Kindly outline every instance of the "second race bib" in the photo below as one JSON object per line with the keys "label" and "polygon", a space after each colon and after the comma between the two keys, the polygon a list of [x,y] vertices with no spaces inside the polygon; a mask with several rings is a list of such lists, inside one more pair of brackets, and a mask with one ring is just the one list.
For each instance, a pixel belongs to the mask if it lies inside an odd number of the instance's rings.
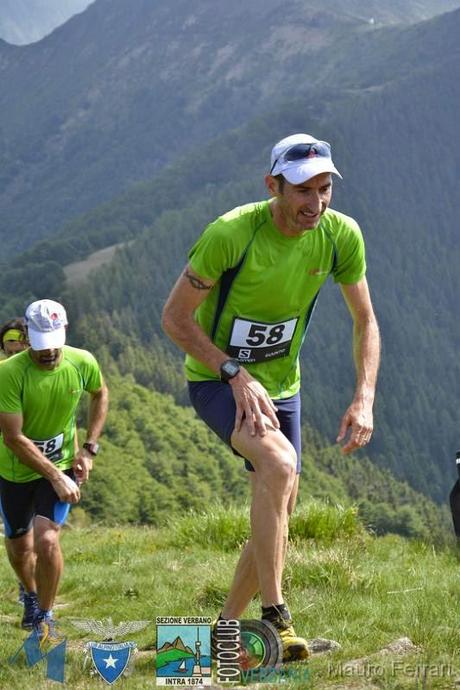
{"label": "second race bib", "polygon": [[226,352],[232,357],[243,363],[263,362],[288,355],[298,320],[298,317],[276,323],[266,323],[234,317],[229,343]]}

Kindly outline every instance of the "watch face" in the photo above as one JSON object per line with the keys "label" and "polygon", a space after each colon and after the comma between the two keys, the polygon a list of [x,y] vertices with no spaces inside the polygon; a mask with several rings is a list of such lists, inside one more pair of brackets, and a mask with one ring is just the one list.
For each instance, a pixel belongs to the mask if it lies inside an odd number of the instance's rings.
{"label": "watch face", "polygon": [[238,364],[234,362],[226,362],[223,368],[226,374],[231,377],[235,376],[239,371],[240,368]]}

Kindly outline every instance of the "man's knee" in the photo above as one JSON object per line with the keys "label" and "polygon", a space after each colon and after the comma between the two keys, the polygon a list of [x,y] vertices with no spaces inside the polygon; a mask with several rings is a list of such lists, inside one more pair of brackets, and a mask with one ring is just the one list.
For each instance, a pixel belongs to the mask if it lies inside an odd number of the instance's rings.
{"label": "man's knee", "polygon": [[254,466],[256,481],[261,481],[272,488],[281,488],[285,491],[290,491],[295,480],[297,464],[297,456],[295,448],[285,436],[280,431],[272,429],[264,436],[251,436],[246,424],[242,430],[232,434],[232,447],[236,450]]}
{"label": "man's knee", "polygon": [[21,534],[17,536],[6,537],[5,542],[7,551],[12,559],[20,561],[28,556],[34,549],[32,529],[31,529],[25,534]]}
{"label": "man's knee", "polygon": [[264,482],[275,488],[290,492],[295,481],[296,473],[296,458],[294,449],[287,443],[281,447],[277,443],[267,450],[261,462],[256,467],[256,476],[258,472]]}
{"label": "man's knee", "polygon": [[290,453],[284,453],[277,456],[277,461],[273,463],[274,475],[278,482],[284,486],[285,485],[290,487],[295,479],[296,473],[296,464]]}
{"label": "man's knee", "polygon": [[61,547],[59,545],[60,530],[50,523],[50,526],[47,528],[43,526],[39,529],[35,531],[35,549],[38,554],[45,557]]}

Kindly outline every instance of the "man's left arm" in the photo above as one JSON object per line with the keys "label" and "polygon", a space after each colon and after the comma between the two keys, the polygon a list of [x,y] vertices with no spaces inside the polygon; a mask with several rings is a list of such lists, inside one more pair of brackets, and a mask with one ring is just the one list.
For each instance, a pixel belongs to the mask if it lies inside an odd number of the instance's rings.
{"label": "man's left arm", "polygon": [[[99,390],[88,392],[91,397],[89,405],[88,421],[87,428],[86,443],[97,443],[100,436],[107,416],[108,406],[108,389],[104,382],[102,386]],[[83,447],[76,453],[73,464],[73,468],[77,482],[80,484],[87,480],[93,464],[93,456],[88,450]]]}
{"label": "man's left arm", "polygon": [[366,445],[370,441],[373,430],[373,407],[380,357],[380,338],[378,325],[373,309],[367,282],[365,277],[355,284],[341,284],[342,293],[353,320],[353,352],[357,378],[355,394],[341,421],[337,442],[343,441],[350,427],[351,432],[349,437],[342,449],[342,453],[347,454]]}

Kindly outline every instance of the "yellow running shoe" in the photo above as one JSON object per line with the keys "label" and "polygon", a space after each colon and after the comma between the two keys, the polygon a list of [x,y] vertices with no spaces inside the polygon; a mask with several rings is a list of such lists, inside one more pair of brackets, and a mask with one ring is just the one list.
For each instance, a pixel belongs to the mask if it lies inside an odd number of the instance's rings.
{"label": "yellow running shoe", "polygon": [[305,639],[297,636],[291,621],[286,621],[281,618],[281,625],[278,624],[278,621],[273,622],[274,627],[276,628],[281,639],[283,647],[283,662],[300,661],[305,660],[309,657],[309,652],[307,642]]}
{"label": "yellow running shoe", "polygon": [[269,610],[265,609],[261,620],[268,620],[276,629],[282,642],[283,650],[283,662],[300,661],[307,659],[309,655],[308,646],[306,640],[296,635],[288,608],[284,604],[282,609],[274,605]]}

